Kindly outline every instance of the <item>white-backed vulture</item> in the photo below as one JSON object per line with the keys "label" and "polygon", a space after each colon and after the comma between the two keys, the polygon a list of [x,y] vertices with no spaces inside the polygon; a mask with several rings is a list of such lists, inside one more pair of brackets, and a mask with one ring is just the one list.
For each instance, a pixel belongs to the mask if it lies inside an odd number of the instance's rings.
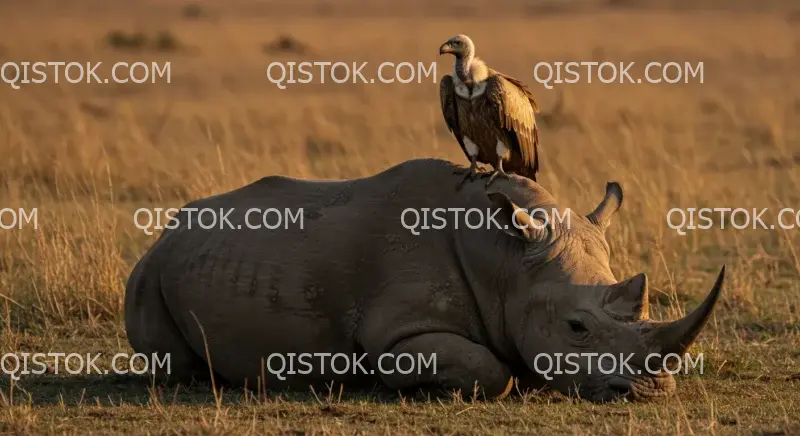
{"label": "white-backed vulture", "polygon": [[475,56],[475,48],[471,38],[461,34],[451,38],[440,47],[440,54],[453,54],[456,59],[453,73],[442,78],[440,86],[440,96],[443,115],[449,129],[453,134],[471,163],[469,171],[463,182],[477,176],[477,162],[492,165],[495,169],[486,185],[490,185],[498,175],[508,178],[504,170],[504,164],[508,170],[536,181],[536,174],[539,168],[538,155],[539,134],[535,116],[539,109],[532,93],[522,82],[492,69]]}

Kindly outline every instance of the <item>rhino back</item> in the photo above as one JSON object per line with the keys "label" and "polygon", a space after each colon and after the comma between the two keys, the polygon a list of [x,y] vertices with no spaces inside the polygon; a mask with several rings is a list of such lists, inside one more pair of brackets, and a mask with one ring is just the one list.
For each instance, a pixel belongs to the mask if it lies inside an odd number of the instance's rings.
{"label": "rhino back", "polygon": [[[448,162],[428,159],[407,162],[368,178],[345,181],[303,181],[280,177],[267,177],[242,188],[188,204],[185,208],[228,210],[231,225],[205,230],[181,213],[180,227],[165,231],[153,262],[159,266],[162,291],[174,321],[198,354],[204,355],[204,339],[213,355],[238,355],[238,360],[224,359],[214,365],[221,373],[250,374],[264,353],[355,352],[365,343],[391,342],[385,331],[393,330],[398,337],[427,329],[455,331],[466,336],[481,336],[475,304],[465,287],[454,250],[450,231],[423,231],[417,236],[404,227],[401,217],[405,208],[453,207],[486,200],[482,189],[470,193],[471,186],[456,196],[454,186],[461,176],[453,176],[454,166]],[[275,229],[249,229],[245,214],[250,208],[301,211],[302,222],[286,223]],[[250,215],[249,223],[257,224],[260,214]],[[269,223],[276,224],[277,214],[271,214]],[[205,339],[197,327],[198,320],[203,327]]]}

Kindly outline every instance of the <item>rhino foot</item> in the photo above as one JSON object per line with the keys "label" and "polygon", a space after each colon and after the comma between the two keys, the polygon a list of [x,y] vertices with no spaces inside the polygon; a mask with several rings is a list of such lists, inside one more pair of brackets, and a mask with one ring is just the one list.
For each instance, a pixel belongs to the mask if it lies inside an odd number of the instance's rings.
{"label": "rhino foot", "polygon": [[469,399],[503,399],[513,390],[513,378],[510,369],[495,357],[489,349],[458,335],[447,333],[426,333],[403,340],[388,352],[395,356],[407,353],[425,359],[431,359],[432,365],[415,367],[409,374],[401,374],[397,371],[391,374],[381,374],[382,381],[390,388],[405,391],[417,391],[423,395],[453,395],[453,391],[459,392],[461,397]]}

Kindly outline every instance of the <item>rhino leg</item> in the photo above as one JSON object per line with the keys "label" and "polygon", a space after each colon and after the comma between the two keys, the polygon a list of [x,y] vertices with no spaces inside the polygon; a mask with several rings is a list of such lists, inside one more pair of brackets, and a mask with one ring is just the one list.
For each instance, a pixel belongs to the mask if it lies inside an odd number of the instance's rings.
{"label": "rhino leg", "polygon": [[153,354],[157,354],[159,361],[165,361],[165,356],[169,356],[169,364],[156,369],[154,376],[160,381],[178,382],[205,381],[210,379],[210,374],[207,366],[201,358],[195,354],[175,324],[161,293],[160,279],[157,274],[143,272],[146,261],[145,257],[135,268],[127,285],[125,309],[125,321],[128,340],[135,352],[145,354],[151,362]]}
{"label": "rhino leg", "polygon": [[[408,372],[405,358],[392,370],[381,372],[381,380],[390,388],[401,390],[424,389],[431,386],[448,390],[460,390],[463,396],[472,396],[477,388],[477,395],[481,398],[501,399],[508,395],[513,386],[512,374],[509,368],[495,357],[489,349],[460,336],[449,333],[428,333],[405,339],[388,351],[395,360],[402,354],[407,353],[413,356],[416,365],[409,374],[401,374],[398,369]],[[419,355],[427,362],[435,354],[434,364],[423,368],[419,363]],[[382,363],[385,369],[392,368],[386,363]],[[383,362],[389,362],[388,358]]]}

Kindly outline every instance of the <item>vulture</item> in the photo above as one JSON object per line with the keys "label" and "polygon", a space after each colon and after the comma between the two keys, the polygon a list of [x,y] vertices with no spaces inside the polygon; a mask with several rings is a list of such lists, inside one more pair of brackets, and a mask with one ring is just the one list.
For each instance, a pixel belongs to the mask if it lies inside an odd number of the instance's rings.
{"label": "vulture", "polygon": [[459,189],[466,180],[474,180],[478,173],[477,162],[494,166],[494,171],[486,184],[487,188],[499,176],[509,178],[504,169],[536,181],[538,169],[538,129],[534,115],[540,111],[531,91],[520,81],[490,68],[481,60],[475,56],[475,47],[471,39],[465,35],[461,34],[451,38],[440,47],[439,54],[454,54],[455,62],[453,73],[442,78],[440,85],[440,96],[443,115],[449,131],[454,135],[471,164],[466,176],[459,184]]}

